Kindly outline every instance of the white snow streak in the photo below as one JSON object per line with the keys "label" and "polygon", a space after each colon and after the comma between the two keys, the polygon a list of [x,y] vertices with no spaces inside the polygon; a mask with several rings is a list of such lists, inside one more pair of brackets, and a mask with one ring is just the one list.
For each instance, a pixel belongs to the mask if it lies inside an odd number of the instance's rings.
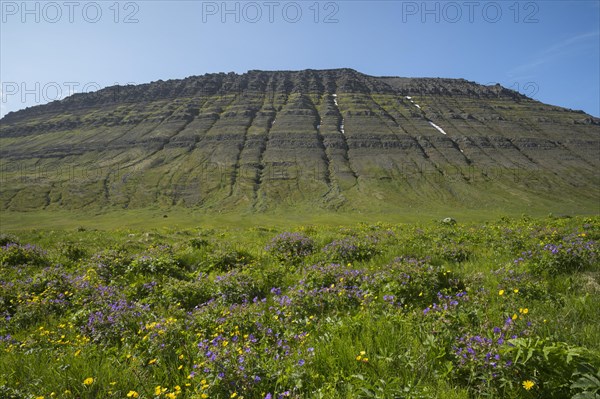
{"label": "white snow streak", "polygon": [[[445,135],[447,135],[447,133],[440,127],[432,122],[433,121],[428,120],[429,124],[436,129],[441,133]],[[406,96],[405,98],[407,99],[415,106],[419,109],[421,109],[420,105],[414,102],[410,96]]]}
{"label": "white snow streak", "polygon": [[412,104],[418,108],[421,109],[420,105],[417,104],[413,101],[411,96],[406,96],[405,98],[409,100],[411,103]]}
{"label": "white snow streak", "polygon": [[[339,128],[338,128],[341,133],[345,135],[344,124],[344,120],[343,117],[340,125]],[[337,94],[332,94],[333,100],[336,107],[338,107],[338,111],[339,110],[339,106],[337,100]]]}
{"label": "white snow streak", "polygon": [[445,135],[447,135],[447,134],[442,128],[435,124],[431,121],[429,121],[429,124],[436,129],[441,133]]}

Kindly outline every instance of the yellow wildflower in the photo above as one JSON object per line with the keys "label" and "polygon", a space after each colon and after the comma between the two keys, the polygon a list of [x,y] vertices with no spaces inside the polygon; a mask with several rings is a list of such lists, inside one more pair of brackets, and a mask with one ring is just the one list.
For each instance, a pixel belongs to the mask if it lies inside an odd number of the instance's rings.
{"label": "yellow wildflower", "polygon": [[94,378],[90,377],[86,378],[83,382],[83,384],[87,386],[91,385],[94,381]]}
{"label": "yellow wildflower", "polygon": [[498,295],[499,293],[499,297],[500,296],[504,295],[505,291],[506,290],[501,289],[503,290],[499,290]]}
{"label": "yellow wildflower", "polygon": [[127,394],[126,396],[132,398],[137,398],[139,397],[139,393],[133,390],[130,390]]}
{"label": "yellow wildflower", "polygon": [[530,390],[535,386],[535,382],[534,382],[530,380],[525,380],[527,381],[523,381],[522,385],[524,389],[529,391]]}
{"label": "yellow wildflower", "polygon": [[153,359],[151,359],[148,363],[148,365],[152,365],[156,363],[157,361],[157,359],[155,358]]}

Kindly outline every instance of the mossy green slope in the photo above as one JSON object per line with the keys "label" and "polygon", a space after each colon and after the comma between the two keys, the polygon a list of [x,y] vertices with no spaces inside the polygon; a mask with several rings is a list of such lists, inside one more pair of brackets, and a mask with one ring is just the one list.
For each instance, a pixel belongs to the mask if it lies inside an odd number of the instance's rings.
{"label": "mossy green slope", "polygon": [[551,208],[572,212],[597,212],[600,199],[600,120],[581,112],[543,104],[500,86],[483,86],[466,80],[371,77],[349,69],[265,72],[253,70],[245,74],[214,74],[135,86],[112,87],[6,115],[0,126],[0,209],[14,211],[41,210],[107,210],[157,207],[161,209],[180,207],[246,213],[303,210],[391,212],[402,210],[452,208],[466,210],[485,209],[533,212]]}

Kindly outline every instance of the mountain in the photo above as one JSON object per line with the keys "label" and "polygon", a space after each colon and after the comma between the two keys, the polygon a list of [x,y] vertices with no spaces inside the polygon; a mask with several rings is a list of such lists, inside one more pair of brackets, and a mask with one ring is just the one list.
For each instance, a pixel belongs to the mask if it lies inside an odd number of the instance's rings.
{"label": "mountain", "polygon": [[267,211],[275,209],[315,209],[371,211],[443,206],[470,209],[523,209],[559,205],[561,209],[597,212],[600,200],[600,120],[582,112],[545,104],[498,85],[486,86],[460,79],[372,77],[350,69],[290,71],[250,71],[244,74],[220,73],[132,86],[115,86],[10,113],[0,120],[0,209],[19,211],[42,209],[108,209],[182,206],[213,210]]}

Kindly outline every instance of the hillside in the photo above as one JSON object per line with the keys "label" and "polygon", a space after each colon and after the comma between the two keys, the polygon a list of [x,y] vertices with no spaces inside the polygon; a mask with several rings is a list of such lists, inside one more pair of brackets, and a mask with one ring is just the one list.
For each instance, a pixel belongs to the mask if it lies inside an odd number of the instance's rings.
{"label": "hillside", "polygon": [[275,209],[369,211],[445,206],[466,209],[508,209],[519,211],[555,206],[570,212],[599,212],[600,194],[600,120],[582,112],[544,104],[498,85],[485,86],[464,80],[424,78],[373,77],[348,69],[210,74],[132,86],[116,86],[7,114],[0,122],[0,209],[13,211],[145,208],[196,207],[207,210],[261,212]]}

